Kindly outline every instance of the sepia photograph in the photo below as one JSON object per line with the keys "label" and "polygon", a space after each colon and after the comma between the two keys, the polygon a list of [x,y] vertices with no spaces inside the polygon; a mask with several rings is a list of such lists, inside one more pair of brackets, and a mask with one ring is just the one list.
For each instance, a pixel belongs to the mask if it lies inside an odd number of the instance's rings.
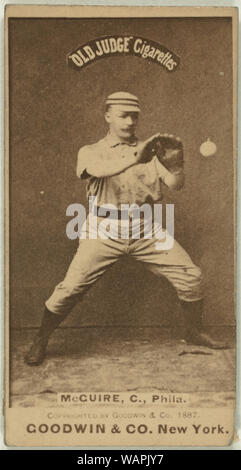
{"label": "sepia photograph", "polygon": [[5,17],[6,154],[5,159],[5,281],[6,301],[5,324],[5,435],[7,445],[31,446],[112,445],[168,445],[223,446],[232,444],[235,433],[236,246],[237,68],[237,8],[97,7],[7,6]]}

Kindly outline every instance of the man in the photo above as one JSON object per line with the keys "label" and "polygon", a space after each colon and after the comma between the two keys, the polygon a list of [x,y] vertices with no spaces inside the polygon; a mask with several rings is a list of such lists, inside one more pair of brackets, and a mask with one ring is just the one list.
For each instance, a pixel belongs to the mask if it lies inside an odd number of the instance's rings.
{"label": "man", "polygon": [[[144,237],[145,221],[141,220],[139,230],[133,218],[133,212],[122,210],[126,206],[148,204],[151,208],[162,199],[162,187],[163,183],[173,190],[180,190],[184,183],[183,162],[175,162],[170,166],[163,164],[157,156],[158,144],[163,142],[181,144],[179,139],[171,135],[156,134],[144,142],[139,142],[135,134],[140,109],[138,97],[126,92],[116,92],[107,97],[105,119],[109,126],[108,135],[95,144],[83,146],[78,153],[77,174],[79,178],[87,180],[87,195],[97,198],[98,205],[93,208],[97,219],[97,225],[101,228],[111,205],[117,208],[115,215],[117,232],[106,236],[106,230],[100,229],[97,237],[93,236],[93,217],[89,216],[86,225],[87,237],[80,236],[78,249],[63,281],[57,285],[52,295],[46,302],[46,306],[40,330],[25,360],[28,365],[38,365],[44,360],[49,337],[88,290],[121,255],[127,254],[142,262],[157,276],[165,276],[174,286],[181,303],[186,324],[185,338],[187,342],[212,348],[223,348],[221,344],[202,331],[203,296],[201,271],[192,261],[187,253],[175,240],[171,249],[158,250],[155,244],[157,240],[155,236]],[[132,235],[138,229],[141,237]],[[133,223],[131,233],[129,223],[131,219]],[[151,220],[151,231],[154,226]]]}

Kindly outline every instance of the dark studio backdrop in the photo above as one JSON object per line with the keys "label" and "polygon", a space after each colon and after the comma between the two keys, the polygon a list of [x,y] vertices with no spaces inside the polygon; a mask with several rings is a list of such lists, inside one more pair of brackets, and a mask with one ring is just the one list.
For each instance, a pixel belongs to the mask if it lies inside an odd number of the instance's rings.
{"label": "dark studio backdrop", "polygon": [[[69,218],[65,216],[67,205],[76,202],[86,204],[85,183],[76,178],[75,171],[78,148],[86,144],[93,143],[105,135],[107,128],[103,117],[105,96],[115,91],[126,90],[139,96],[142,110],[137,134],[142,140],[159,131],[171,133],[182,137],[185,152],[186,186],[181,192],[165,191],[165,202],[175,202],[175,237],[203,270],[206,281],[206,297],[205,324],[234,325],[233,292],[234,288],[233,215],[232,93],[232,24],[229,18],[149,19],[110,19],[10,19],[9,35],[10,55],[10,266],[11,326],[18,328],[39,326],[44,304],[57,283],[62,280],[79,243],[67,238],[65,231]],[[166,280],[157,279],[140,264],[126,257],[114,265],[75,308],[65,324],[71,326],[100,325],[168,325],[178,321],[180,312],[175,292]],[[105,58],[79,71],[68,68],[66,55],[91,39],[113,34],[128,34],[144,37],[162,44],[181,57],[181,62],[176,71],[169,73],[160,66],[132,56],[124,56]],[[218,150],[215,156],[206,159],[199,154],[199,146],[208,136],[216,143]]]}

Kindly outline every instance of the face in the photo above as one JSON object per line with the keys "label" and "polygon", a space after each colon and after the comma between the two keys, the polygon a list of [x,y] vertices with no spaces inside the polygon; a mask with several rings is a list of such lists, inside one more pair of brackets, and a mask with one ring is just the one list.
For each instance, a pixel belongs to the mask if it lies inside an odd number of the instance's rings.
{"label": "face", "polygon": [[138,112],[134,112],[132,111],[126,110],[120,106],[111,106],[107,113],[105,114],[105,118],[109,125],[110,132],[113,133],[121,139],[127,139],[135,135],[135,132],[138,120]]}

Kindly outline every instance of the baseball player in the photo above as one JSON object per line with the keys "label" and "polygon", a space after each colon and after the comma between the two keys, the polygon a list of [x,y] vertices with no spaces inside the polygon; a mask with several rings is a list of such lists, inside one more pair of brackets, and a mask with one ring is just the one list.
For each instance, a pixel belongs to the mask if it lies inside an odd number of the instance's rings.
{"label": "baseball player", "polygon": [[[62,282],[58,284],[45,304],[45,311],[39,331],[30,350],[25,357],[25,362],[29,365],[40,365],[45,358],[48,341],[51,334],[66,317],[75,305],[79,302],[90,287],[105,273],[106,269],[118,260],[122,255],[127,254],[140,261],[152,272],[159,277],[165,276],[174,287],[181,304],[186,325],[185,340],[189,343],[217,349],[227,347],[211,338],[202,328],[203,297],[203,286],[201,270],[193,262],[188,254],[175,239],[171,250],[156,250],[156,237],[144,237],[144,223],[143,218],[139,220],[140,237],[135,237],[135,222],[132,211],[122,210],[126,206],[149,204],[151,208],[162,200],[162,184],[166,185],[173,190],[180,190],[184,183],[183,158],[183,148],[180,140],[172,135],[156,134],[144,142],[138,140],[135,133],[140,109],[138,97],[126,92],[117,92],[110,95],[106,101],[105,119],[109,127],[107,135],[96,143],[82,147],[78,152],[77,176],[87,182],[87,197],[94,196],[99,204],[94,209],[99,229],[97,238],[90,235],[93,217],[88,216],[86,223],[86,237],[80,237],[77,251]],[[117,233],[107,236],[102,228],[106,220],[110,204],[118,209],[115,213]],[[132,232],[130,228],[130,221],[132,221]],[[102,207],[106,208],[106,214]]]}

